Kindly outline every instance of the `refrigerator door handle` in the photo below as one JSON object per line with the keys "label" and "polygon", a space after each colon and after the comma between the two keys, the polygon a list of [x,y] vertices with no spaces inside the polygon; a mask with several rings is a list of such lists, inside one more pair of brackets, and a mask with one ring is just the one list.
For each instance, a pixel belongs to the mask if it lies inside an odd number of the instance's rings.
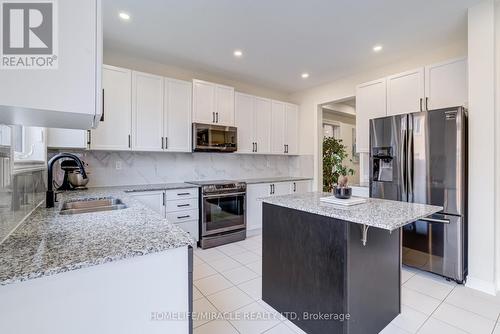
{"label": "refrigerator door handle", "polygon": [[414,152],[413,131],[413,116],[409,114],[408,125],[408,135],[407,133],[408,138],[407,151],[407,173],[408,201],[413,203],[413,173]]}
{"label": "refrigerator door handle", "polygon": [[407,200],[406,196],[407,192],[406,185],[406,175],[405,171],[406,165],[406,130],[402,130],[401,143],[401,148],[400,146],[401,152],[401,156],[403,161],[401,161],[400,166],[400,173],[401,179],[403,200],[405,201]]}

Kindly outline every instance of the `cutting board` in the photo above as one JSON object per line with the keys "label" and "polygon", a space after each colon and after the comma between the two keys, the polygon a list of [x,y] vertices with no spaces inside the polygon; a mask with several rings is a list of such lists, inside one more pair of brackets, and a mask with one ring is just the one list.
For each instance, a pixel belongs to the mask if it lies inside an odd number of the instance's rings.
{"label": "cutting board", "polygon": [[367,202],[368,201],[364,198],[356,197],[352,197],[348,199],[339,199],[334,196],[330,196],[326,197],[321,197],[319,201],[331,204],[349,206],[362,204]]}

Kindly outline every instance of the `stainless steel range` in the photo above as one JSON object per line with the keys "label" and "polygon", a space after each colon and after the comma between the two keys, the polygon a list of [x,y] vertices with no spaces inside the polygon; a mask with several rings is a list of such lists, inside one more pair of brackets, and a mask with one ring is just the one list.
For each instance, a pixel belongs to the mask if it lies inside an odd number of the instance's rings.
{"label": "stainless steel range", "polygon": [[246,184],[242,182],[223,180],[219,181],[197,181],[187,182],[200,186],[200,246],[204,249],[242,240],[246,239],[246,219],[245,210]]}

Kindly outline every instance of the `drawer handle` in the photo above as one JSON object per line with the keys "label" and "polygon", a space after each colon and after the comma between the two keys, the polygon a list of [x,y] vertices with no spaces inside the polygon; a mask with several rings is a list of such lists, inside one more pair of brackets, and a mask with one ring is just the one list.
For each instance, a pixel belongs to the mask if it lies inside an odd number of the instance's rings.
{"label": "drawer handle", "polygon": [[184,196],[189,195],[191,194],[188,192],[184,193],[179,193],[176,195],[180,196]]}
{"label": "drawer handle", "polygon": [[187,215],[183,216],[178,216],[177,219],[183,219],[190,218],[190,215]]}
{"label": "drawer handle", "polygon": [[188,207],[191,205],[189,204],[179,204],[181,205],[177,205],[177,207]]}

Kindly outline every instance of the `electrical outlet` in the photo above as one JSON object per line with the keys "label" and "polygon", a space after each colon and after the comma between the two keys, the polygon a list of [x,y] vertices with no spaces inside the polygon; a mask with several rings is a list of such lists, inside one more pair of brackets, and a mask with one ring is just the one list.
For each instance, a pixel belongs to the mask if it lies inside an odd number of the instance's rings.
{"label": "electrical outlet", "polygon": [[122,168],[122,162],[120,161],[116,161],[116,162],[115,166],[116,170],[121,170]]}

